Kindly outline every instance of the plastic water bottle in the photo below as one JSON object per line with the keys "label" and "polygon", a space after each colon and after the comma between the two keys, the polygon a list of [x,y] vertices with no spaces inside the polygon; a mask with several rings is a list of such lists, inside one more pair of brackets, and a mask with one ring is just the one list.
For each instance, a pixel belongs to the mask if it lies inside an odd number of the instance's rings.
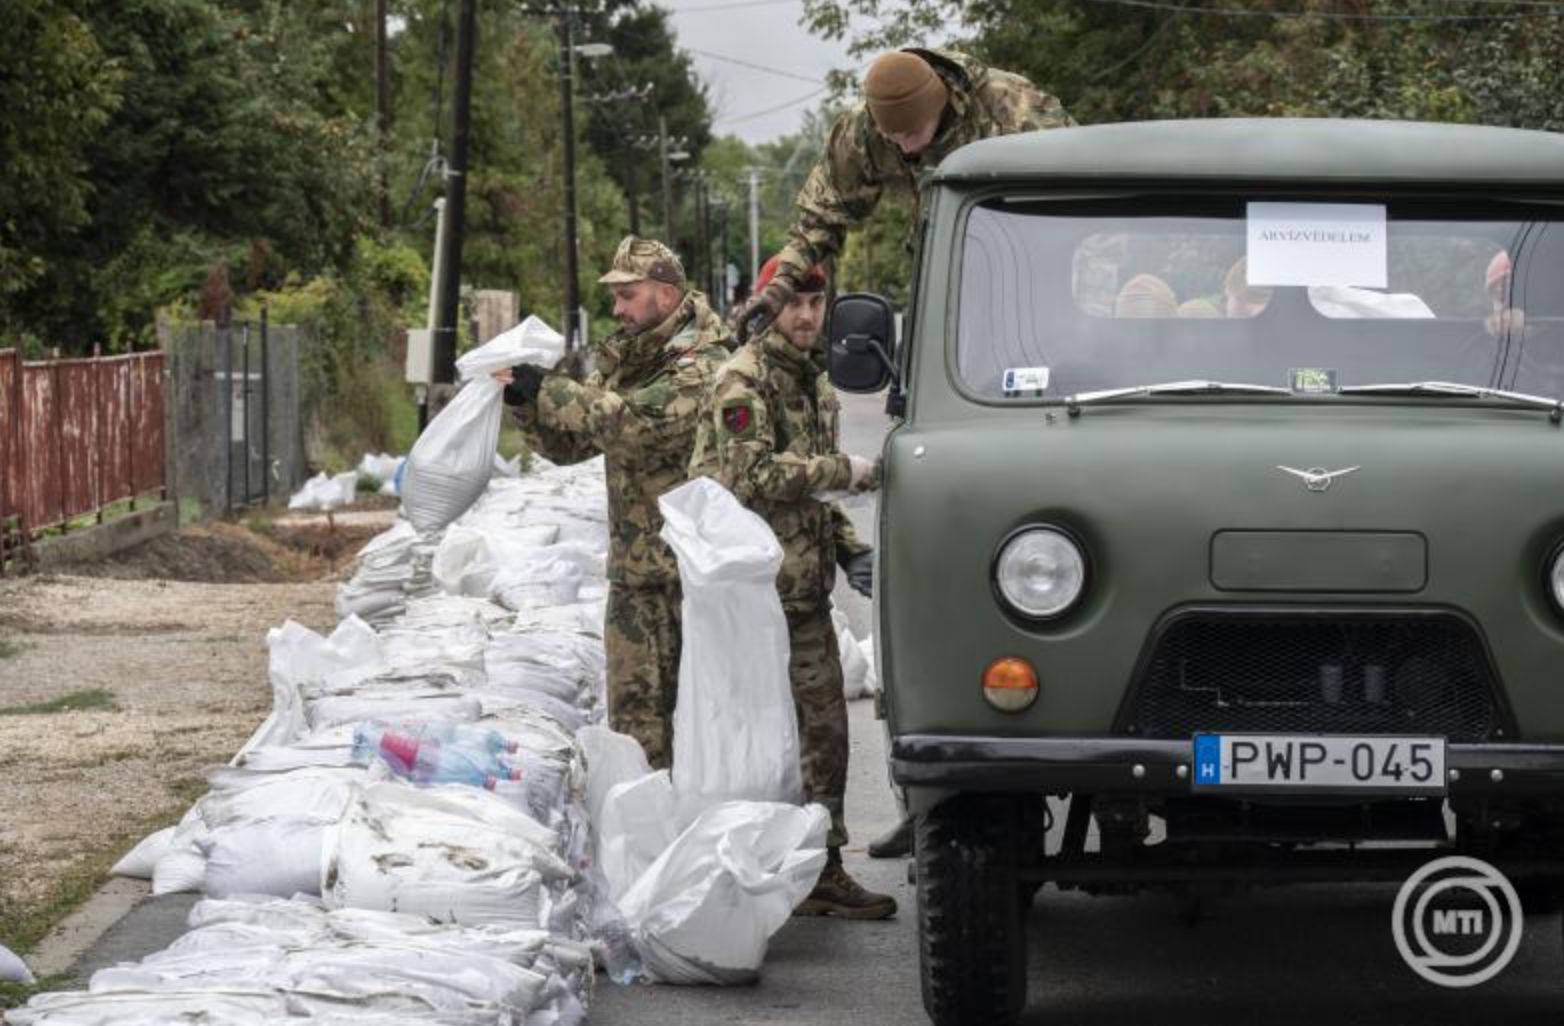
{"label": "plastic water bottle", "polygon": [[355,728],[352,756],[355,763],[368,765],[372,758],[378,755],[397,775],[406,776],[411,774],[423,741],[416,733],[377,723],[364,723]]}
{"label": "plastic water bottle", "polygon": [[628,926],[622,918],[616,916],[601,924],[596,938],[600,944],[605,969],[614,982],[621,985],[634,984],[643,974],[643,963]]}
{"label": "plastic water bottle", "polygon": [[517,752],[519,745],[515,742],[509,741],[496,731],[457,721],[437,721],[421,725],[421,737],[443,743],[458,743],[464,746],[481,748],[494,755]]}
{"label": "plastic water bottle", "polygon": [[482,788],[487,787],[490,780],[520,779],[500,764],[488,752],[456,743],[444,744],[427,741],[420,744],[410,778],[419,784],[460,783]]}

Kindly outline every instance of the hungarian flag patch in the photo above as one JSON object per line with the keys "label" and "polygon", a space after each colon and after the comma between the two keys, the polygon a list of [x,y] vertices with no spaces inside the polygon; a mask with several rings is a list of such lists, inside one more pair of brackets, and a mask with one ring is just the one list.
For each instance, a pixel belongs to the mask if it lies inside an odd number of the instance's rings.
{"label": "hungarian flag patch", "polygon": [[721,413],[723,425],[729,434],[739,437],[746,437],[752,434],[754,429],[754,419],[752,410],[748,401],[739,401],[723,407]]}

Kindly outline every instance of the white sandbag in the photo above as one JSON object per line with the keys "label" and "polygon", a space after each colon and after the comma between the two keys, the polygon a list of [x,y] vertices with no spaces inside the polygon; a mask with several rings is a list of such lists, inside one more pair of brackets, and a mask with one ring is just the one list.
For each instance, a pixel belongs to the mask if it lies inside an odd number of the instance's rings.
{"label": "white sandbag", "polygon": [[416,789],[396,782],[366,786],[339,825],[326,833],[323,896],[328,909],[349,907],[401,911],[465,925],[492,923],[547,927],[551,910],[545,884],[574,877],[572,869],[553,854],[559,837],[495,795],[462,786]]}
{"label": "white sandbag", "polygon": [[763,961],[770,939],[814,886],[826,861],[825,840],[830,818],[822,805],[800,806],[773,803],[731,802],[712,807],[691,824],[619,900],[619,908],[630,925],[648,976],[658,981],[685,984],[734,984],[754,980]]}
{"label": "white sandbag", "polygon": [[196,809],[210,831],[263,820],[290,818],[326,823],[339,821],[364,773],[359,767],[349,766],[344,768],[320,767],[302,768],[287,772],[265,772],[252,769],[223,767],[208,772],[207,777],[212,789],[196,803]]}
{"label": "white sandbag", "polygon": [[617,903],[668,849],[678,836],[677,804],[668,771],[659,770],[613,786],[604,797],[598,818],[593,820],[596,837],[594,847],[598,865],[609,888],[609,899]]}
{"label": "white sandbag", "polygon": [[401,458],[383,452],[378,454],[365,453],[356,468],[356,473],[359,477],[370,479],[378,485],[393,482],[397,469],[401,462]]}
{"label": "white sandbag", "polygon": [[358,475],[356,471],[349,471],[333,476],[321,473],[309,479],[301,489],[290,498],[288,508],[294,511],[328,511],[352,504],[356,497]]}
{"label": "white sandbag", "polygon": [[252,984],[225,991],[206,990],[182,993],[176,991],[87,993],[79,991],[55,992],[34,996],[25,1007],[6,1011],[6,1022],[14,1026],[169,1026],[174,1023],[202,1023],[211,1026],[268,1026],[287,1021],[291,1013],[284,996]]}
{"label": "white sandbag", "polygon": [[876,664],[876,656],[873,635],[866,635],[859,643],[859,649],[865,663],[866,668],[865,685],[871,695],[880,689],[879,677]]}
{"label": "white sandbag", "polygon": [[35,978],[22,959],[3,945],[0,945],[0,982],[30,985],[36,982]]}
{"label": "white sandbag", "polygon": [[449,690],[419,689],[411,690],[364,691],[360,693],[319,699],[308,706],[308,718],[311,729],[316,730],[367,720],[444,720],[473,721],[483,714],[482,700],[476,695]]}
{"label": "white sandbag", "polygon": [[274,819],[241,824],[215,830],[202,847],[206,858],[204,890],[211,897],[224,898],[237,894],[267,894],[284,897],[300,894],[319,894],[324,824],[306,819]]}
{"label": "white sandbag", "polygon": [[789,634],[774,581],[784,554],[768,524],[714,480],[702,476],[660,497],[659,503],[665,522],[661,535],[677,555],[683,589],[682,612],[683,642],[674,722],[673,783],[686,819],[715,802],[734,799],[798,802],[802,795],[799,740],[789,670]]}
{"label": "white sandbag", "polygon": [[874,689],[869,683],[870,667],[864,656],[857,640],[852,633],[848,619],[844,613],[833,607],[831,615],[838,642],[839,657],[842,669],[844,697],[849,701],[869,697]]}
{"label": "white sandbag", "polygon": [[206,858],[193,844],[172,850],[157,862],[152,879],[152,895],[159,896],[175,893],[200,892],[205,886]]}
{"label": "white sandbag", "polygon": [[111,875],[148,880],[152,879],[158,861],[168,853],[176,827],[167,827],[151,833],[124,855],[111,869]]}
{"label": "white sandbag", "polygon": [[503,413],[503,386],[491,373],[525,362],[553,365],[563,352],[563,340],[537,317],[528,320],[459,358],[456,367],[464,386],[419,436],[407,458],[401,488],[405,515],[419,532],[426,534],[442,529],[468,510],[484,491],[493,471]]}
{"label": "white sandbag", "polygon": [[586,798],[587,808],[593,822],[599,823],[604,799],[610,790],[619,784],[639,779],[653,772],[641,746],[635,738],[603,726],[587,726],[575,733],[586,763]]}

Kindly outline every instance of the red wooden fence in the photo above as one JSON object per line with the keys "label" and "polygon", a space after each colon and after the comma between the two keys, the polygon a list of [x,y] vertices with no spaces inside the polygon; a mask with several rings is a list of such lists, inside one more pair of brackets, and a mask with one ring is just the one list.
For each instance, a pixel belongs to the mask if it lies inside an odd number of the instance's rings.
{"label": "red wooden fence", "polygon": [[166,493],[165,411],[167,399],[162,352],[33,363],[22,362],[15,350],[0,350],[0,545],[9,530],[24,539],[92,513],[100,516],[108,505],[156,492]]}

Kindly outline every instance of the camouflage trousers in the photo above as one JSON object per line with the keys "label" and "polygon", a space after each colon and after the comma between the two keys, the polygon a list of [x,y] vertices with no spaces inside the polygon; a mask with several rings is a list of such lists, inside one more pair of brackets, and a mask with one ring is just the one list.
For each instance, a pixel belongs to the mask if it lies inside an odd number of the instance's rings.
{"label": "camouflage trousers", "polygon": [[832,849],[847,843],[844,807],[849,751],[848,721],[840,654],[828,602],[815,609],[787,614],[791,647],[790,672],[801,745],[801,767],[806,799],[824,805],[832,817],[827,842]]}
{"label": "camouflage trousers", "polygon": [[681,600],[679,588],[641,588],[612,583],[609,590],[605,622],[609,721],[613,730],[636,738],[654,769],[670,768],[672,759],[673,711],[676,702],[681,645]]}

